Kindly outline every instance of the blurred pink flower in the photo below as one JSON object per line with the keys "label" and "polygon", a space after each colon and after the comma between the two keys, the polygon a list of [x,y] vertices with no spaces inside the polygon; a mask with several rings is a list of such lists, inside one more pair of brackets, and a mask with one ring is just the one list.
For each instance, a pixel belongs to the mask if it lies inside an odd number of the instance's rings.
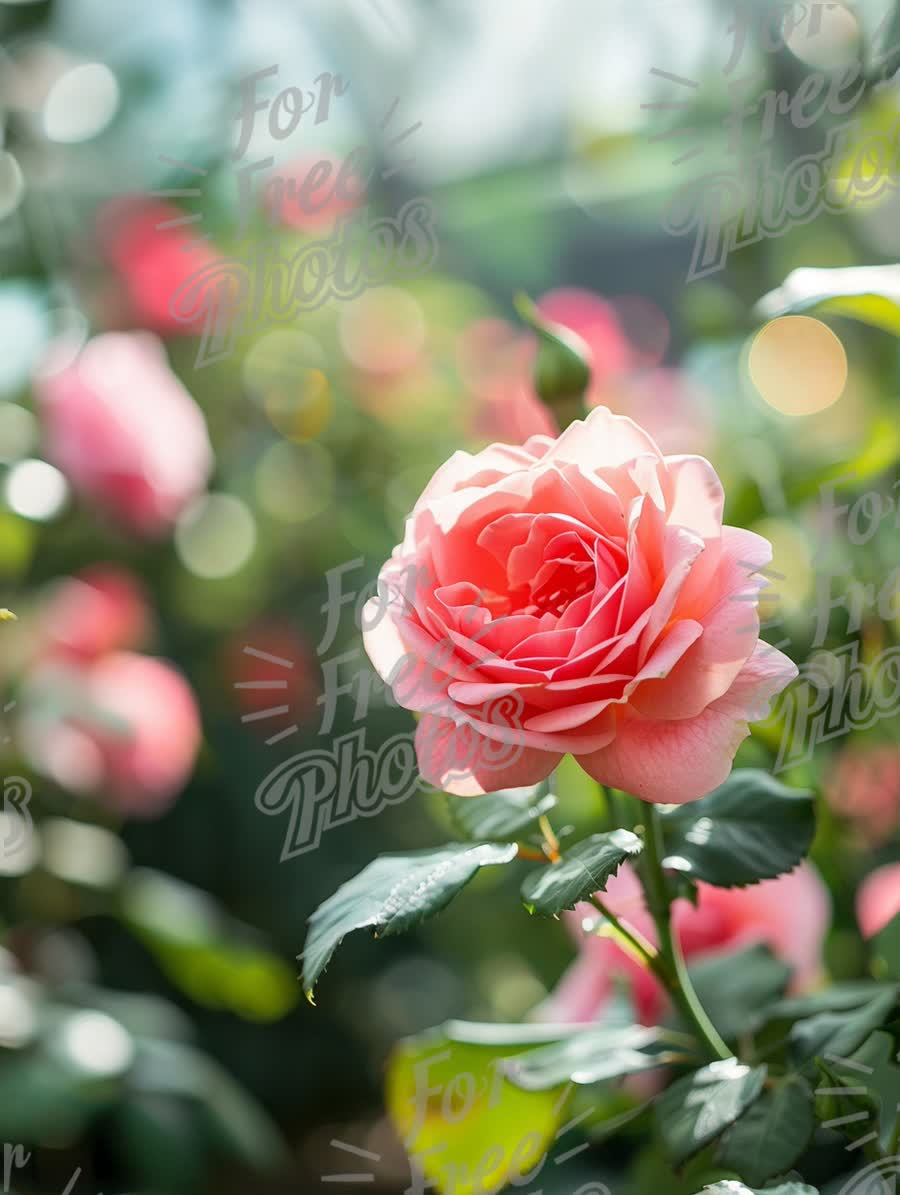
{"label": "blurred pink flower", "polygon": [[140,196],[131,196],[110,201],[100,209],[97,219],[98,235],[105,255],[115,268],[125,290],[131,318],[141,326],[165,335],[190,335],[198,331],[194,324],[175,319],[171,310],[172,298],[193,275],[214,265],[221,255],[197,238],[198,233],[190,231],[190,226],[174,224],[190,215],[173,205]]}
{"label": "blurred pink flower", "polygon": [[122,813],[140,817],[155,817],[170,804],[189,778],[201,740],[200,720],[193,693],[182,675],[164,660],[124,651],[109,653],[85,665],[48,663],[34,670],[24,689],[23,738],[27,752],[35,766],[68,790],[95,794]]}
{"label": "blurred pink flower", "polygon": [[502,319],[482,319],[471,324],[460,336],[457,347],[457,361],[462,380],[474,399],[468,417],[468,433],[478,443],[498,442],[521,444],[533,435],[557,436],[559,430],[551,413],[534,392],[530,378],[535,349],[530,337],[523,335]]}
{"label": "blurred pink flower", "polygon": [[665,454],[711,454],[714,447],[713,422],[711,415],[711,402],[705,392],[682,370],[674,368],[652,368],[609,378],[604,390],[604,402],[612,409],[633,419],[647,429]]}
{"label": "blurred pink flower", "polygon": [[[821,949],[830,919],[830,899],[820,876],[811,864],[805,863],[787,875],[744,888],[724,889],[700,883],[698,907],[681,898],[673,905],[673,925],[688,961],[762,942],[793,969],[792,989],[802,990],[814,985],[821,975]],[[640,1022],[656,1025],[664,1012],[666,999],[663,988],[644,966],[610,938],[584,932],[581,922],[600,918],[592,905],[582,904],[566,920],[579,941],[580,953],[540,1012],[542,1019],[575,1023],[597,1020],[614,994],[617,980],[627,983]],[[599,894],[610,910],[656,944],[657,937],[636,873],[626,864],[609,882],[606,894]]]}
{"label": "blurred pink flower", "polygon": [[893,863],[881,867],[869,874],[863,882],[857,894],[856,906],[857,918],[862,935],[866,938],[871,938],[880,932],[900,911],[900,863]]}
{"label": "blurred pink flower", "polygon": [[151,614],[144,588],[131,573],[114,565],[95,565],[55,583],[41,613],[40,653],[64,659],[88,661],[111,651],[140,644],[146,636],[151,620]]}
{"label": "blurred pink flower", "polygon": [[352,173],[353,163],[327,154],[305,157],[276,167],[267,177],[264,192],[264,204],[273,222],[311,234],[328,233],[338,218],[353,211],[365,202],[365,185]]}
{"label": "blurred pink flower", "polygon": [[826,798],[833,809],[853,823],[869,846],[878,846],[889,840],[900,822],[900,749],[887,744],[874,746],[856,744],[846,748],[839,754],[835,768],[831,772],[824,788]]}
{"label": "blurred pink flower", "polygon": [[[253,715],[277,705],[288,705],[289,713],[284,715],[283,724],[312,720],[321,688],[319,667],[313,646],[286,620],[272,618],[259,620],[229,637],[225,645],[223,663],[226,682],[233,691],[235,702],[242,715]],[[267,738],[280,727],[267,718],[249,721],[247,728]],[[281,686],[276,690],[247,687],[255,682],[277,682]],[[275,658],[282,663],[275,663],[248,652],[248,648]]]}
{"label": "blurred pink flower", "polygon": [[170,527],[186,504],[204,489],[214,461],[202,412],[169,366],[161,343],[150,332],[107,333],[93,338],[74,359],[61,346],[51,350],[34,383],[45,429],[46,455],[67,475],[73,486],[135,532],[148,536],[160,535]]}

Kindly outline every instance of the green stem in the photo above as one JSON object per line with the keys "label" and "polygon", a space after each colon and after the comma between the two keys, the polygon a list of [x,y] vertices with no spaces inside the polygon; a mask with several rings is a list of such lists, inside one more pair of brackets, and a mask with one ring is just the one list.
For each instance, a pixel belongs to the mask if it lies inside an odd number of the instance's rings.
{"label": "green stem", "polygon": [[680,945],[672,929],[671,902],[662,867],[663,846],[661,821],[656,807],[648,802],[645,807],[646,815],[646,830],[643,856],[642,879],[648,906],[656,926],[660,944],[659,955],[662,965],[655,968],[685,1019],[691,1024],[714,1058],[724,1060],[734,1056],[719,1034],[702,1005],[689,977]]}
{"label": "green stem", "polygon": [[656,970],[657,966],[658,953],[652,943],[645,938],[638,931],[621,920],[609,909],[599,897],[594,895],[590,898],[593,905],[616,930],[634,949],[641,960],[651,969]]}

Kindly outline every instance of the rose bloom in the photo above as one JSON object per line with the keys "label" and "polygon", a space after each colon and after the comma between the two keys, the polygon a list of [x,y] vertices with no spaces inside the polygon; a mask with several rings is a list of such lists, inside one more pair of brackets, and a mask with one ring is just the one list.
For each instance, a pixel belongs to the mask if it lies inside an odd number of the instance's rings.
{"label": "rose bloom", "polygon": [[824,788],[826,798],[833,809],[853,823],[867,844],[876,848],[889,840],[900,821],[900,750],[888,744],[874,746],[852,745],[841,752]]}
{"label": "rose bloom", "polygon": [[856,906],[857,918],[862,935],[866,938],[871,938],[880,932],[900,911],[900,862],[883,866],[870,873],[863,882],[857,894]]}
{"label": "rose bloom", "polygon": [[176,319],[171,310],[172,297],[199,271],[211,269],[221,255],[199,239],[198,225],[170,225],[191,214],[172,205],[140,196],[131,196],[110,201],[101,208],[97,220],[101,248],[114,267],[124,290],[131,318],[141,326],[164,335],[196,334],[199,326]]}
{"label": "rose bloom", "polygon": [[136,533],[153,537],[168,530],[187,503],[204,490],[213,461],[203,413],[169,367],[162,344],[148,332],[103,334],[92,339],[74,359],[58,347],[52,350],[34,383],[44,425],[46,454],[67,476],[75,488]]}
{"label": "rose bloom", "polygon": [[[821,951],[830,920],[830,901],[826,887],[812,864],[804,863],[791,873],[744,888],[725,889],[699,883],[697,908],[683,898],[673,903],[673,929],[689,962],[762,942],[792,968],[791,988],[795,991],[808,989],[821,978]],[[577,1023],[600,1019],[620,982],[626,982],[639,1021],[650,1026],[659,1023],[668,1002],[663,988],[649,970],[611,938],[584,931],[583,922],[595,923],[600,918],[592,905],[583,904],[565,918],[580,947],[579,955],[540,1012],[541,1020]],[[640,882],[632,868],[626,863],[608,883],[606,893],[599,894],[610,910],[658,946],[654,924],[645,904]]]}
{"label": "rose bloom", "polygon": [[463,796],[539,782],[570,752],[594,778],[653,802],[684,803],[710,792],[725,779],[750,721],[766,717],[770,700],[798,671],[786,657],[759,640],[757,571],[771,560],[770,543],[754,533],[722,525],[723,490],[710,462],[695,456],[663,456],[649,436],[630,420],[598,407],[557,437],[533,436],[521,448],[495,444],[474,455],[459,451],[436,472],[407,521],[405,537],[380,572],[380,595],[367,603],[363,624],[366,647],[379,674],[391,684],[398,703],[421,714],[415,741],[420,769],[426,781]]}
{"label": "rose bloom", "polygon": [[120,648],[137,646],[146,637],[151,621],[151,613],[145,592],[136,578],[126,570],[113,565],[95,565],[56,582],[41,612],[39,652],[43,655],[85,662]]}
{"label": "rose bloom", "polygon": [[24,688],[21,730],[25,750],[35,767],[71,791],[95,794],[120,812],[139,817],[153,817],[164,811],[184,786],[192,770],[201,739],[200,720],[193,692],[181,674],[166,661],[132,652],[111,652],[85,665],[47,663],[32,672]]}

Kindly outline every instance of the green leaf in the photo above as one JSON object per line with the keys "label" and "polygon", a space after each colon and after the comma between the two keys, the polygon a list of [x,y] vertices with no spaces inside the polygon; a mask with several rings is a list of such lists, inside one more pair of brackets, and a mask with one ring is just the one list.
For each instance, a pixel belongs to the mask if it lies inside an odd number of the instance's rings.
{"label": "green leaf", "polygon": [[360,873],[342,886],[313,913],[303,955],[303,984],[308,996],[339,944],[348,933],[365,928],[371,928],[378,937],[400,934],[444,908],[482,867],[509,863],[518,853],[515,844],[451,844],[440,848],[379,856]]}
{"label": "green leaf", "polygon": [[766,944],[756,943],[735,953],[719,954],[700,960],[689,967],[689,974],[702,1004],[723,1037],[733,1039],[745,1032],[751,1032],[765,1021],[768,1007],[785,992],[792,969],[774,956]]}
{"label": "green leaf", "polygon": [[834,1067],[840,1067],[840,1061],[835,1060],[834,1066],[817,1057],[816,1064],[823,1079],[815,1090],[815,1112],[823,1127],[839,1131],[850,1138],[851,1142],[878,1130],[880,1114],[878,1105],[870,1091],[866,1079],[866,1074],[857,1070],[853,1076],[842,1074]]}
{"label": "green leaf", "polygon": [[721,1181],[703,1188],[703,1192],[712,1195],[819,1195],[818,1189],[803,1183],[795,1182],[790,1182],[773,1187],[767,1187],[763,1190],[747,1187],[741,1181]]}
{"label": "green leaf", "polygon": [[757,304],[757,314],[766,319],[771,319],[784,315],[817,311],[847,316],[900,336],[900,266],[882,265],[831,269],[800,268],[791,272],[781,287],[765,295]]}
{"label": "green leaf", "polygon": [[529,911],[550,915],[556,915],[567,909],[573,909],[578,902],[589,897],[598,890],[605,891],[607,881],[626,860],[639,854],[642,848],[641,840],[632,832],[620,829],[604,834],[596,834],[582,841],[566,852],[560,862],[534,870],[525,879],[522,886],[522,897]]}
{"label": "green leaf", "polygon": [[145,1096],[180,1096],[198,1104],[202,1124],[211,1143],[258,1171],[273,1170],[286,1164],[288,1155],[281,1135],[265,1111],[249,1093],[243,1089],[221,1065],[200,1051],[182,1043],[146,1039],[138,1042],[138,1052],[129,1088]]}
{"label": "green leaf", "polygon": [[803,996],[789,997],[778,1001],[766,1008],[766,1020],[797,1020],[825,1012],[842,1012],[859,1008],[868,1002],[878,993],[894,989],[895,985],[886,985],[867,980],[836,984],[819,992]]}
{"label": "green leaf", "polygon": [[448,794],[446,798],[452,820],[461,833],[471,841],[498,841],[511,840],[556,806],[557,798],[542,785],[503,790],[477,797],[456,797]]}
{"label": "green leaf", "polygon": [[423,1172],[431,1188],[445,1195],[485,1195],[502,1190],[510,1182],[522,1188],[523,1178],[542,1167],[554,1142],[566,1100],[566,1089],[529,1093],[511,1085],[503,1076],[502,1061],[511,1051],[448,1041],[442,1029],[400,1043],[387,1062],[386,1100],[389,1114],[409,1154],[415,1170]]}
{"label": "green leaf", "polygon": [[228,1011],[253,1021],[274,1021],[283,1017],[296,1005],[299,995],[294,968],[264,946],[257,932],[226,915],[207,892],[152,869],[142,868],[130,872],[119,893],[118,918],[154,957],[173,984],[200,1005]]}
{"label": "green leaf", "polygon": [[526,1090],[548,1090],[570,1081],[582,1086],[660,1067],[676,1057],[683,1057],[683,1049],[676,1054],[672,1050],[672,1035],[663,1030],[636,1025],[618,1029],[593,1027],[575,1032],[563,1040],[511,1059],[504,1065],[505,1072],[512,1082]]}
{"label": "green leaf", "polygon": [[717,1159],[723,1167],[741,1174],[748,1182],[759,1184],[788,1171],[805,1150],[811,1140],[815,1126],[812,1091],[805,1079],[798,1075],[790,1075],[768,1087],[740,1119],[727,1130],[722,1140]]}
{"label": "green leaf", "polygon": [[900,981],[900,912],[874,937],[872,944],[874,966],[877,973]]}
{"label": "green leaf", "polygon": [[735,1058],[711,1064],[673,1083],[660,1097],[656,1109],[657,1122],[667,1153],[676,1165],[683,1163],[716,1138],[748,1109],[761,1094],[768,1070],[763,1066],[753,1068],[740,1064]]}
{"label": "green leaf", "polygon": [[854,1052],[871,1033],[882,1026],[897,1003],[898,993],[896,985],[891,985],[861,1007],[850,1012],[824,1012],[793,1024],[789,1037],[790,1052],[795,1065],[801,1065],[819,1055],[846,1057]]}
{"label": "green leaf", "polygon": [[815,832],[815,819],[812,793],[787,787],[765,772],[753,769],[735,770],[722,785],[707,796],[663,814],[666,849],[665,866],[720,887],[744,886],[791,871],[807,854]]}

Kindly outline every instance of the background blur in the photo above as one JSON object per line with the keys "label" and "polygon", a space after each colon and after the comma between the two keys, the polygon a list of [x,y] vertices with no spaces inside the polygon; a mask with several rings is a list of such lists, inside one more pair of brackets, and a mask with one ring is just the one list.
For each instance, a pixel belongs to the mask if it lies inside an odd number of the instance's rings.
{"label": "background blur", "polygon": [[[253,797],[279,763],[361,729],[369,752],[413,726],[376,688],[356,704],[366,670],[352,602],[328,611],[327,573],[343,595],[361,593],[401,534],[402,521],[432,471],[453,451],[554,429],[529,385],[534,343],[512,308],[520,290],[589,343],[595,370],[589,400],[636,417],[669,452],[703,452],[724,478],[727,521],[757,529],[776,545],[764,635],[802,663],[854,643],[869,661],[897,642],[896,576],[897,340],[886,330],[834,314],[766,327],[753,307],[795,268],[889,264],[900,257],[900,202],[894,187],[733,252],[722,270],[687,283],[694,241],[663,230],[674,193],[699,175],[739,164],[728,134],[738,75],[755,95],[873,59],[877,29],[891,34],[894,2],[828,6],[815,38],[798,29],[772,49],[755,18],[735,68],[735,6],[710,0],[571,0],[551,5],[535,0],[155,0],[0,2],[0,598],[19,618],[0,627],[5,794],[0,874],[0,1139],[33,1151],[11,1182],[21,1192],[61,1192],[79,1167],[78,1191],[304,1191],[348,1164],[329,1144],[334,1137],[381,1155],[370,1190],[402,1191],[409,1181],[406,1160],[383,1113],[382,1068],[392,1042],[451,1016],[519,1019],[543,999],[573,955],[561,926],[529,918],[498,868],[419,932],[381,942],[356,934],[335,957],[311,1007],[301,994],[296,965],[310,911],[380,851],[436,845],[448,836],[441,796],[423,793],[322,833],[318,847],[290,855],[290,804],[261,811]],[[210,362],[201,358],[202,314],[173,316],[171,300],[197,271],[247,259],[253,245],[291,258],[358,210],[374,222],[423,197],[434,207],[437,260],[411,278],[374,255],[378,286],[252,327]],[[834,919],[825,961],[836,979],[863,975],[867,959],[852,914],[855,888],[871,868],[900,858],[900,755],[894,716],[825,743],[784,775],[823,793],[814,857],[832,889]],[[824,148],[829,130],[852,119],[885,136],[900,117],[900,83],[869,88],[852,113],[821,110],[806,128],[783,112],[767,131],[761,110],[743,122],[744,154],[771,148],[775,169]],[[621,1191],[653,1189],[652,1164],[617,1146],[593,1166]],[[558,781],[566,821],[579,828],[597,815],[592,785],[565,766]],[[783,730],[775,720],[745,743],[738,762],[772,767]],[[237,159],[242,78],[278,65],[255,82],[253,139]],[[870,495],[854,517],[829,515],[819,490],[837,478],[836,507]],[[355,148],[354,188],[331,185]],[[292,89],[269,125],[277,93]]]}

